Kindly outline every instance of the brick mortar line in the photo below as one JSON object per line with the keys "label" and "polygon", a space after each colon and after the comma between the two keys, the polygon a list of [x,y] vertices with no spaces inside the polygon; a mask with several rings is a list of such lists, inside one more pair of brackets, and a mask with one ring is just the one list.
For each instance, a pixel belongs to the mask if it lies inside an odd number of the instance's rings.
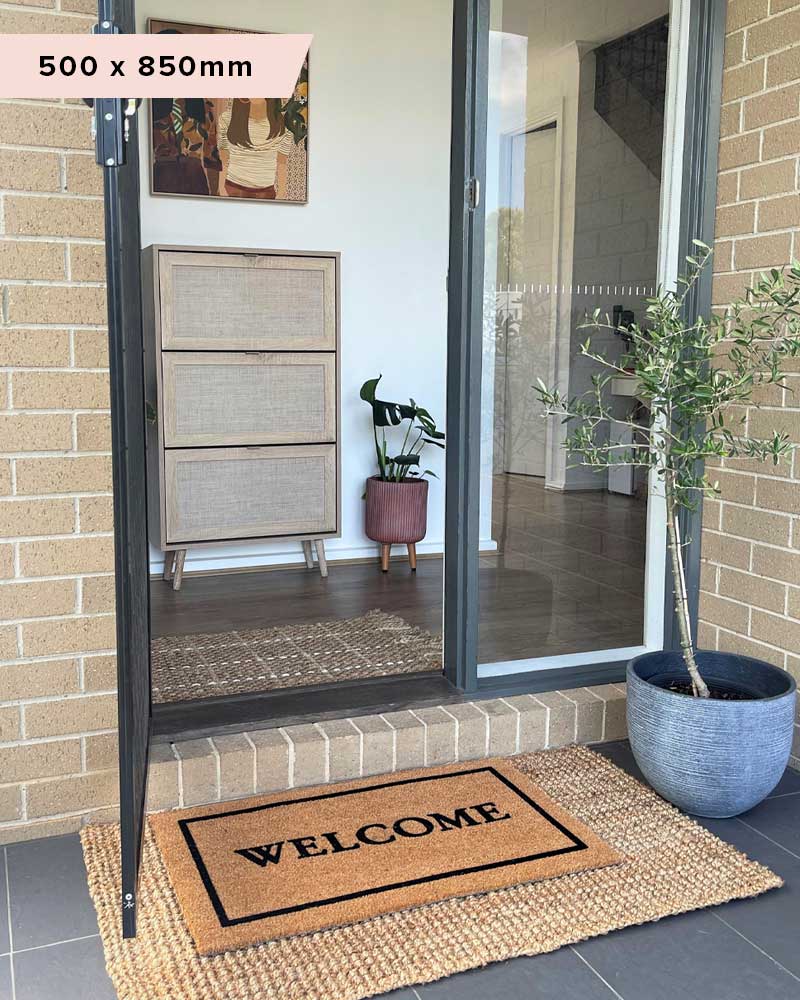
{"label": "brick mortar line", "polygon": [[[787,588],[800,589],[800,583],[796,583],[754,571],[753,569],[744,569],[714,560],[704,560],[705,564],[719,570],[724,569],[739,573],[755,580],[763,580],[781,585]],[[714,593],[701,587],[701,592]],[[800,552],[793,550],[794,554],[800,556]]]}
{"label": "brick mortar line", "polygon": [[[74,819],[85,817],[89,818],[94,814],[110,809],[120,809],[118,804],[89,807],[85,809],[72,812],[54,814],[49,816],[29,818],[18,820],[0,822],[0,832],[12,832],[16,830],[30,829],[63,820]],[[18,786],[24,790],[24,785]]]}
{"label": "brick mortar line", "polygon": [[105,240],[101,237],[72,236],[61,234],[38,234],[4,233],[0,235],[0,243],[22,243],[34,245],[39,244],[55,245],[67,247],[72,246],[90,246],[105,247]]}
{"label": "brick mortar line", "polygon": [[750,632],[746,633],[741,632],[729,627],[715,623],[707,623],[705,624],[714,624],[718,631],[727,633],[727,634],[746,639],[782,654],[785,657],[793,656],[800,657],[800,653],[793,652],[779,646],[774,645],[766,640],[753,636]]}
{"label": "brick mortar line", "polygon": [[92,281],[88,280],[78,281],[61,278],[46,279],[8,278],[0,277],[4,286],[10,289],[15,288],[49,288],[70,290],[75,289],[105,289],[107,286],[105,281]]}
{"label": "brick mortar line", "polygon": [[21,627],[27,624],[43,624],[48,623],[53,624],[62,622],[99,620],[102,619],[111,619],[115,618],[115,611],[107,611],[105,612],[73,612],[68,614],[58,615],[45,615],[37,617],[33,617],[12,619],[0,619],[0,625],[4,625],[15,624]]}
{"label": "brick mortar line", "polygon": [[[724,601],[744,607],[750,610],[754,609],[758,611],[772,615],[788,622],[800,624],[800,618],[795,618],[784,613],[775,611],[737,598],[733,598],[721,593],[701,589],[700,593],[710,597],[714,597]],[[793,587],[796,591],[799,588]]]}
{"label": "brick mortar line", "polygon": [[[67,332],[100,331],[107,332],[108,328],[107,323],[97,324],[85,324],[67,321],[60,323],[42,323],[9,321],[2,324],[3,331],[63,331]],[[3,370],[14,370],[14,366],[4,366]]]}
{"label": "brick mortar line", "polygon": [[[42,746],[59,743],[77,742],[82,739],[98,736],[116,735],[117,729],[100,729],[77,733],[69,733],[56,736],[40,737],[28,737],[15,741],[10,741],[0,744],[0,750],[5,750],[28,747]],[[0,783],[0,787],[6,785],[18,784],[28,779],[21,779],[21,781]],[[60,775],[54,775],[49,778],[56,778]],[[99,770],[108,770],[111,768],[102,768]],[[43,778],[35,780],[46,780]]]}

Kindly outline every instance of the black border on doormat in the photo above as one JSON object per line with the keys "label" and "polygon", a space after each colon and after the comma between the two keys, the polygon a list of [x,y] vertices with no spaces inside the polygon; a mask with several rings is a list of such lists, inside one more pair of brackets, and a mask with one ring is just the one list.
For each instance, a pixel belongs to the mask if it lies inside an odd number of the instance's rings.
{"label": "black border on doormat", "polygon": [[[586,844],[494,767],[484,766],[442,774],[428,775],[374,784],[360,788],[330,792],[216,813],[198,817],[179,820],[178,824],[220,924],[224,928],[338,903],[453,877],[487,871],[588,849]],[[572,842],[572,846],[467,868],[459,869],[362,890],[355,892],[264,912],[232,918],[227,914],[189,826],[194,824],[301,803],[318,801],[409,784],[434,781],[481,773],[491,774]]]}

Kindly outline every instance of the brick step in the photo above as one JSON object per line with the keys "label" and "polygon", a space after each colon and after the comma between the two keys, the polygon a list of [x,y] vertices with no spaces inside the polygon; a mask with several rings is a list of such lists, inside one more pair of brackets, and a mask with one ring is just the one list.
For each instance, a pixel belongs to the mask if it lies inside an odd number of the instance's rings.
{"label": "brick step", "polygon": [[591,744],[626,738],[625,685],[604,685],[374,715],[275,729],[262,729],[240,734],[155,746],[152,750],[147,805],[148,812],[210,803],[408,769],[558,747],[572,743]]}

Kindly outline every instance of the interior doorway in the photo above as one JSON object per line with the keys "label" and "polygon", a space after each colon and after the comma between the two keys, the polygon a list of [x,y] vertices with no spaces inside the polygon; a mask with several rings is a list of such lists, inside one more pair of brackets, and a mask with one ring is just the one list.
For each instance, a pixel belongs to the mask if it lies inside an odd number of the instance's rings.
{"label": "interior doorway", "polygon": [[498,260],[498,296],[505,281],[505,350],[497,372],[502,373],[504,398],[503,441],[504,473],[541,477],[546,475],[547,428],[541,405],[530,389],[537,379],[549,377],[552,370],[553,348],[553,301],[556,295],[554,268],[557,262],[559,147],[557,121],[551,121],[508,137],[507,214],[503,258]]}

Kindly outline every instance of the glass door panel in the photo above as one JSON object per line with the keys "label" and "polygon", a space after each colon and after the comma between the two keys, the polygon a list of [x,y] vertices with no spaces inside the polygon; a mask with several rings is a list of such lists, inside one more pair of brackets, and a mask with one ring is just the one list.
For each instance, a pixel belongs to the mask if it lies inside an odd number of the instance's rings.
{"label": "glass door panel", "polygon": [[[647,478],[632,467],[598,473],[564,450],[565,427],[545,417],[534,388],[539,380],[571,397],[590,391],[597,366],[580,355],[587,320],[598,308],[615,328],[594,336],[594,346],[625,367],[625,324],[643,321],[647,300],[658,284],[662,162],[669,48],[669,0],[611,0],[601,5],[570,0],[557,5],[541,0],[493,0],[490,39],[487,154],[485,299],[482,404],[479,661],[484,673],[567,665],[595,655],[607,659],[644,644],[648,500]],[[622,374],[607,390],[608,440],[622,442],[647,415],[631,382]]]}

